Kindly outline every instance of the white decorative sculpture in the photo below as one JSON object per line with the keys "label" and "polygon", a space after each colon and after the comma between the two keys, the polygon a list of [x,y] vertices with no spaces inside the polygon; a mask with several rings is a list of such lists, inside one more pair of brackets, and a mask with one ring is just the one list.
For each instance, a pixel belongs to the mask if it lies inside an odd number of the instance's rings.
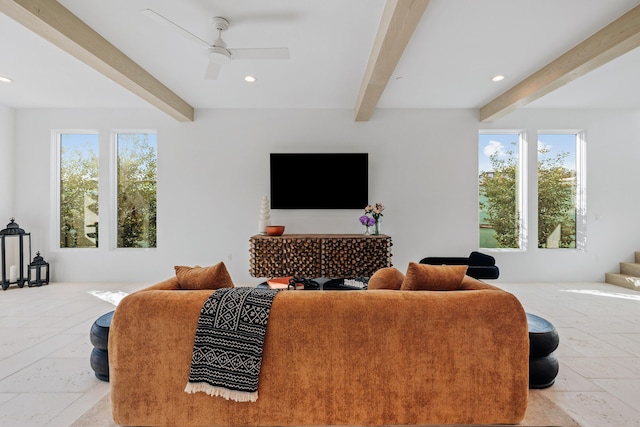
{"label": "white decorative sculpture", "polygon": [[260,215],[259,219],[258,230],[260,234],[266,234],[266,228],[270,223],[270,209],[269,202],[267,196],[264,196],[261,202]]}

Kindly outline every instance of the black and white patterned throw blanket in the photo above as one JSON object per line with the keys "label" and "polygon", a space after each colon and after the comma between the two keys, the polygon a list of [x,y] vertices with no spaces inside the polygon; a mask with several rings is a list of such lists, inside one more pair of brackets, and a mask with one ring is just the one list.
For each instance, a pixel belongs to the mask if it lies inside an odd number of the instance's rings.
{"label": "black and white patterned throw blanket", "polygon": [[217,289],[203,304],[195,336],[189,380],[184,392],[191,393],[204,392],[210,395],[240,402],[255,402],[258,397],[258,379],[261,366],[263,346],[269,312],[277,290],[246,287]]}

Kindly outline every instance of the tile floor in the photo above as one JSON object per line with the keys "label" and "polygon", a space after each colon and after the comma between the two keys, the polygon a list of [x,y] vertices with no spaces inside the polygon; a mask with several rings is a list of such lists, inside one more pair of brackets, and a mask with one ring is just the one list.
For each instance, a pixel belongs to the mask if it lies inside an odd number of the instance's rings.
{"label": "tile floor", "polygon": [[[143,283],[54,283],[40,288],[18,288],[14,285],[0,295],[0,426],[20,427],[33,426],[62,427],[69,426],[108,391],[108,383],[97,380],[90,367],[89,358],[92,346],[89,340],[89,330],[96,318],[114,308],[114,304],[97,297],[93,291],[109,291],[117,296],[120,292],[129,293],[147,285]],[[560,346],[556,353],[560,362],[560,372],[555,385],[542,392],[564,409],[584,427],[640,426],[640,408],[638,394],[640,390],[640,293],[602,283],[541,284],[537,283],[512,284],[492,282],[516,295],[522,302],[528,312],[542,316],[555,324],[560,336]]]}

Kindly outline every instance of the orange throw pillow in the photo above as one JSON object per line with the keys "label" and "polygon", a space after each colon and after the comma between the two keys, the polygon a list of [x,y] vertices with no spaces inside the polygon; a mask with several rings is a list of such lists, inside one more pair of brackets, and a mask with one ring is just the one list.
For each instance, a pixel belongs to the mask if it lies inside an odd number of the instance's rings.
{"label": "orange throw pillow", "polygon": [[180,288],[188,290],[211,289],[230,288],[235,287],[223,261],[208,267],[199,267],[175,266],[176,275]]}
{"label": "orange throw pillow", "polygon": [[378,270],[369,278],[367,289],[369,290],[384,289],[399,290],[405,277],[404,274],[394,267],[386,267]]}
{"label": "orange throw pillow", "polygon": [[458,290],[467,270],[467,265],[432,265],[410,262],[407,271],[406,276],[402,284],[401,290],[418,290],[439,291]]}

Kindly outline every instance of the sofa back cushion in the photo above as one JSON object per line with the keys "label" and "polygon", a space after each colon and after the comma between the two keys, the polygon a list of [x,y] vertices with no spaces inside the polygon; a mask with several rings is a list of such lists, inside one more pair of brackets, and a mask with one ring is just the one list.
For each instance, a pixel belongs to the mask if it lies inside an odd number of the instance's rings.
{"label": "sofa back cushion", "polygon": [[223,261],[212,266],[204,267],[197,266],[193,267],[181,266],[175,266],[176,275],[180,289],[191,290],[230,288],[235,287]]}
{"label": "sofa back cushion", "polygon": [[470,252],[468,264],[471,266],[495,266],[495,259],[493,256],[485,254],[476,251]]}
{"label": "sofa back cushion", "polygon": [[384,289],[399,290],[405,278],[404,274],[394,267],[385,267],[377,270],[369,279],[367,289],[371,290]]}
{"label": "sofa back cushion", "polygon": [[433,265],[410,262],[407,271],[406,275],[400,290],[415,290],[444,291],[455,290],[459,289],[467,270],[467,265]]}

